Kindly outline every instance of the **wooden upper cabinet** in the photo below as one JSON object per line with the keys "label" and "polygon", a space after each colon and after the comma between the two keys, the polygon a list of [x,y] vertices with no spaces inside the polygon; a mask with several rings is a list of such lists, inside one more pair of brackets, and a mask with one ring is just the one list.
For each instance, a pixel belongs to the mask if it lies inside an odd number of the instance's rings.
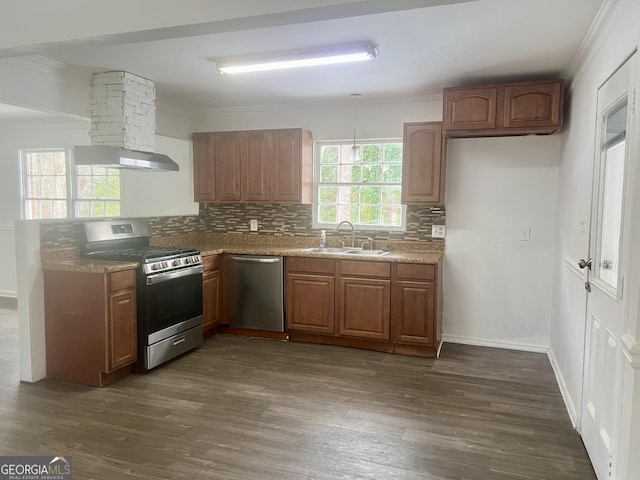
{"label": "wooden upper cabinet", "polygon": [[269,201],[269,134],[267,130],[262,131],[245,131],[240,133],[241,184],[241,196],[242,200],[251,201]]}
{"label": "wooden upper cabinet", "polygon": [[280,129],[274,130],[239,131],[203,133],[193,133],[194,155],[194,180],[196,201],[233,201],[299,203],[311,203],[313,187],[313,167],[312,163],[313,149],[311,133],[301,129]]}
{"label": "wooden upper cabinet", "polygon": [[240,177],[241,173],[240,160],[240,136],[239,132],[222,132],[213,134],[214,168],[216,200],[225,201],[241,201],[241,184]]}
{"label": "wooden upper cabinet", "polygon": [[279,130],[270,132],[269,136],[270,164],[270,196],[272,201],[281,202],[300,202],[300,173],[301,169],[300,160],[300,144],[301,140],[300,130]]}
{"label": "wooden upper cabinet", "polygon": [[553,134],[561,129],[563,121],[563,94],[564,84],[563,80],[550,80],[546,81],[524,82],[474,87],[450,88],[443,91],[443,112],[444,134],[450,137],[469,137],[538,134]]}
{"label": "wooden upper cabinet", "polygon": [[213,137],[211,133],[193,133],[193,151],[194,173],[194,201],[198,202],[211,201],[215,200],[214,154],[213,149]]}
{"label": "wooden upper cabinet", "polygon": [[505,86],[504,91],[504,113],[503,124],[505,128],[512,129],[548,127],[556,128],[562,123],[562,93],[563,87],[562,82],[549,82],[547,83],[536,83]]}
{"label": "wooden upper cabinet", "polygon": [[312,140],[310,132],[300,129],[282,129],[269,131],[270,201],[274,202],[299,203],[311,203],[312,197]]}
{"label": "wooden upper cabinet", "polygon": [[444,127],[445,131],[457,130],[480,130],[495,129],[496,125],[496,114],[498,90],[495,86],[488,88],[462,89],[445,90],[444,95],[444,102],[447,107],[444,117]]}
{"label": "wooden upper cabinet", "polygon": [[424,123],[404,123],[403,138],[403,167],[402,202],[406,204],[444,204],[444,161],[442,135],[442,124],[438,122],[426,122]]}

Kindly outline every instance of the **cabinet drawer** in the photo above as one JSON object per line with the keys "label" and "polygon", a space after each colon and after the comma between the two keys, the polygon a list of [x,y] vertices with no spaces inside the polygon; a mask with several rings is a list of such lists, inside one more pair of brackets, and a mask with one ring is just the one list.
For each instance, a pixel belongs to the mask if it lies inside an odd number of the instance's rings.
{"label": "cabinet drawer", "polygon": [[424,280],[435,280],[436,276],[436,266],[431,264],[401,264],[403,263],[397,265],[397,279]]}
{"label": "cabinet drawer", "polygon": [[221,266],[221,255],[211,255],[203,257],[203,264],[205,271],[219,270]]}
{"label": "cabinet drawer", "polygon": [[334,274],[335,264],[334,260],[315,258],[289,257],[286,260],[287,271],[308,272],[319,273]]}
{"label": "cabinet drawer", "polygon": [[123,270],[125,271],[114,272],[109,275],[109,291],[112,292],[129,288],[134,288],[136,283],[136,270]]}
{"label": "cabinet drawer", "polygon": [[344,260],[340,262],[340,272],[342,276],[349,275],[375,277],[390,278],[390,263],[359,261]]}

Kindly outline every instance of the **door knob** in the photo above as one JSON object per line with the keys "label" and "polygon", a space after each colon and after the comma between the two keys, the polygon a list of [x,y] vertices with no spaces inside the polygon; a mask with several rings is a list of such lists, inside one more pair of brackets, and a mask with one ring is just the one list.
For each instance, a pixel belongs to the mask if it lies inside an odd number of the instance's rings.
{"label": "door knob", "polygon": [[592,260],[591,258],[586,259],[588,260],[581,259],[578,261],[578,265],[580,269],[589,268],[587,269],[591,270]]}

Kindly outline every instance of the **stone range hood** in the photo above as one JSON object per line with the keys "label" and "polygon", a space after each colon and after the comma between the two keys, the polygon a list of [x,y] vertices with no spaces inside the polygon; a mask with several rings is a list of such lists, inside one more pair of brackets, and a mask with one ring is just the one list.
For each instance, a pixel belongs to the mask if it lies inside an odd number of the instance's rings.
{"label": "stone range hood", "polygon": [[155,82],[127,72],[118,71],[93,74],[91,86],[91,110],[92,120],[90,133],[91,145],[74,147],[74,159],[76,165],[98,165],[119,168],[170,171],[179,171],[179,165],[166,155],[155,153]]}

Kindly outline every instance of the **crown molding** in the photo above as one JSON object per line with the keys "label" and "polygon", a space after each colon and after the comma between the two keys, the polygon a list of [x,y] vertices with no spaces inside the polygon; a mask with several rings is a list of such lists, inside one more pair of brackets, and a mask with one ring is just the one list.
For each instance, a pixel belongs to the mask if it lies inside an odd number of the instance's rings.
{"label": "crown molding", "polygon": [[594,20],[569,67],[563,72],[563,76],[569,85],[582,69],[584,69],[594,59],[594,54],[598,49],[610,36],[615,30],[627,10],[634,0],[605,0]]}

